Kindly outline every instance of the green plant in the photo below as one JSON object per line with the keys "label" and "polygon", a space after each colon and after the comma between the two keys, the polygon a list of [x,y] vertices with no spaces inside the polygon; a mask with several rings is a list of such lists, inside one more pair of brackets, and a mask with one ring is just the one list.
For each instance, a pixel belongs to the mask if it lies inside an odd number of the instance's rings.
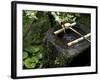
{"label": "green plant", "polygon": [[[26,48],[23,53],[23,59],[25,68],[36,68],[40,68],[42,64],[39,63],[41,63],[42,55],[43,47],[41,46],[30,46]],[[40,64],[40,65],[39,66],[39,64]],[[37,66],[38,64],[38,67]]]}

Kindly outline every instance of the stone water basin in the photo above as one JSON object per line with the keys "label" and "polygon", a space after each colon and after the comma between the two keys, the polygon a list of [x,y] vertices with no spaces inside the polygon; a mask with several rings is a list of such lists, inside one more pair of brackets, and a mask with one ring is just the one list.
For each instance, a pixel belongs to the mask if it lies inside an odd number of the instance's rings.
{"label": "stone water basin", "polygon": [[[81,37],[74,32],[69,29],[68,30],[67,29],[65,33],[63,32],[57,35],[55,35],[52,33],[56,30],[52,28],[48,30],[46,34],[46,42],[51,45],[48,47],[51,48],[52,52],[50,54],[54,56],[50,56],[49,54],[49,58],[51,59],[49,59],[47,60],[53,59],[51,60],[54,60],[54,62],[52,61],[51,61],[52,63],[49,64],[48,62],[47,65],[48,63],[48,67],[68,67],[72,66],[70,67],[81,66],[90,66],[90,54],[91,56],[90,52],[91,46],[90,46],[91,44],[86,40],[85,39],[79,42],[74,45],[70,46],[67,46],[67,43],[74,40],[78,38],[79,38]],[[87,27],[81,24],[79,24],[75,26],[72,27],[83,35],[85,35],[89,33],[90,33],[90,27]],[[56,58],[57,60],[59,56],[63,56],[63,63],[62,61],[61,65],[59,61],[61,60],[58,60],[58,64],[56,63],[54,63],[56,60]],[[90,39],[90,38],[91,37],[87,38]],[[53,66],[50,66],[51,65]]]}

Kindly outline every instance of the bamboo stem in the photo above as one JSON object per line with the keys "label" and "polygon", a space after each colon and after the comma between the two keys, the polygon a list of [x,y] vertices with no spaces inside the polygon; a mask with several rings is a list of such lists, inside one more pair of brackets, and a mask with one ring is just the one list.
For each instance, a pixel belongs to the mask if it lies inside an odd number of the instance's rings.
{"label": "bamboo stem", "polygon": [[89,42],[91,41],[89,40],[88,39],[83,36],[85,35],[83,35],[71,27],[68,28],[70,29],[77,34],[85,39]]}
{"label": "bamboo stem", "polygon": [[54,32],[55,36],[56,35],[62,32],[66,29],[68,29],[68,28],[76,25],[76,22],[75,22],[71,24],[70,23],[66,23],[64,24],[65,28],[62,28]]}
{"label": "bamboo stem", "polygon": [[84,37],[87,38],[92,34],[89,33],[83,37],[81,37],[68,43],[66,44],[69,46],[71,46],[85,39],[84,38]]}

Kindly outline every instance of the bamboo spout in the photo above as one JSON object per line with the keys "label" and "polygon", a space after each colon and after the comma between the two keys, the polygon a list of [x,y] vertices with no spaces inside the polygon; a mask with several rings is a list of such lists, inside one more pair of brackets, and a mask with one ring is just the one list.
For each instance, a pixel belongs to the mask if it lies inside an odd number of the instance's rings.
{"label": "bamboo spout", "polygon": [[[65,29],[69,29],[68,28],[76,25],[76,22],[75,22],[71,24],[70,23],[66,23],[64,24],[65,28]],[[54,32],[55,36],[56,35],[64,31],[64,28],[62,28]]]}
{"label": "bamboo spout", "polygon": [[84,37],[87,38],[92,35],[89,33],[83,37],[81,37],[68,43],[66,44],[69,46],[71,46],[85,39],[84,38]]}

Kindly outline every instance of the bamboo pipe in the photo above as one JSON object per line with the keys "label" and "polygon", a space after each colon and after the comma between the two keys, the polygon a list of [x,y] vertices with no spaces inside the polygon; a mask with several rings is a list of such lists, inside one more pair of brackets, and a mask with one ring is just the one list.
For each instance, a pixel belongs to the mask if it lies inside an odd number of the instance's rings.
{"label": "bamboo pipe", "polygon": [[84,38],[84,37],[87,38],[92,34],[90,33],[89,33],[83,37],[81,37],[68,43],[66,44],[69,46],[71,46],[85,39]]}
{"label": "bamboo pipe", "polygon": [[84,37],[84,39],[88,41],[89,42],[91,41],[89,40],[83,36],[83,35],[74,29],[73,30],[72,26],[76,25],[76,22],[75,22],[71,24],[69,23],[64,23],[66,24],[62,25],[62,29],[60,29],[54,32],[55,35],[56,33],[56,35],[64,31],[65,33],[65,29],[69,29],[68,28],[70,29],[77,34],[82,37]]}
{"label": "bamboo pipe", "polygon": [[70,23],[66,23],[64,24],[65,28],[60,29],[54,32],[55,36],[56,35],[62,32],[66,29],[68,29],[68,28],[76,25],[76,22],[75,22],[71,24]]}
{"label": "bamboo pipe", "polygon": [[89,42],[91,41],[89,40],[88,39],[83,36],[85,35],[83,35],[71,27],[68,28],[70,29],[77,34],[82,37]]}

